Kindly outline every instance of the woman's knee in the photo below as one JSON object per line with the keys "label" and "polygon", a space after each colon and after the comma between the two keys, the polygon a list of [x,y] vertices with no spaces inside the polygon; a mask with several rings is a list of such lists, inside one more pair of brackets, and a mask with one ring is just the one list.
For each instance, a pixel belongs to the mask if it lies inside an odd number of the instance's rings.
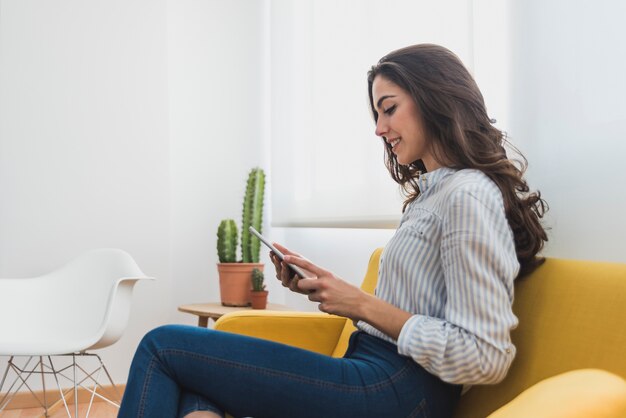
{"label": "woman's knee", "polygon": [[150,351],[154,351],[159,348],[169,344],[172,341],[176,341],[184,330],[182,326],[178,325],[162,325],[146,333],[139,344],[139,349],[146,349]]}

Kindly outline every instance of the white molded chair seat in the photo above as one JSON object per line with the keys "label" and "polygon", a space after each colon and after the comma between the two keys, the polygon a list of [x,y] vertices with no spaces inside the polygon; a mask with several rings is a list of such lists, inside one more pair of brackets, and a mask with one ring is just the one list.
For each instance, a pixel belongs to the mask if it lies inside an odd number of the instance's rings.
{"label": "white molded chair seat", "polygon": [[[73,354],[83,354],[87,351],[108,346],[119,340],[127,324],[130,311],[133,286],[138,280],[154,278],[146,277],[129,254],[119,249],[99,249],[86,252],[64,266],[50,273],[34,278],[0,279],[0,356],[47,356]],[[7,405],[0,400],[0,412]],[[2,382],[6,379],[7,369]],[[0,384],[0,395],[3,389]]]}

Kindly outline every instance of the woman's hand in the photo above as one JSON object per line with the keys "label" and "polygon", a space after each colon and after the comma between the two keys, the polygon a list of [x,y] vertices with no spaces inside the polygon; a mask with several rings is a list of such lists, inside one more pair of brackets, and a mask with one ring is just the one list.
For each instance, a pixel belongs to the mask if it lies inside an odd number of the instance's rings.
{"label": "woman's hand", "polygon": [[[280,260],[274,252],[270,252],[270,258],[276,269],[276,276],[283,286],[288,288],[292,291],[306,295],[309,293],[298,288],[298,282],[302,279],[291,269],[290,269],[286,262]],[[301,256],[276,243],[272,243],[283,255],[292,255],[301,258]],[[315,275],[309,271],[304,271],[307,273],[307,277],[315,277]]]}
{"label": "woman's hand", "polygon": [[[285,256],[285,261],[281,262],[274,253],[269,253],[272,261],[276,267],[277,277],[290,290],[307,295],[310,301],[319,302],[320,311],[345,317],[355,321],[363,320],[394,339],[398,339],[403,326],[412,314],[401,309],[371,295],[337,277],[331,272],[320,267],[282,246],[274,244]],[[288,268],[287,263],[293,264],[304,270],[307,274],[307,278],[300,278]]]}
{"label": "woman's hand", "polygon": [[[346,282],[330,272],[314,264],[308,260],[280,245],[274,244],[286,257],[282,263],[272,252],[270,255],[277,271],[277,277],[283,285],[293,291],[307,295],[310,301],[319,302],[320,311],[346,317],[355,320],[361,319],[360,311],[370,296],[357,287]],[[293,271],[288,268],[287,263],[296,265],[308,273],[306,278],[299,278]]]}

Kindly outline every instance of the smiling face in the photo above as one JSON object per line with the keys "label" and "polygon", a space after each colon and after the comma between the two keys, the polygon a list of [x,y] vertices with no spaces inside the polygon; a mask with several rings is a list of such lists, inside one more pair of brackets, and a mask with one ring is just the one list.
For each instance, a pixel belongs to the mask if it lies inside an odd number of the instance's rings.
{"label": "smiling face", "polygon": [[431,149],[431,143],[427,140],[427,136],[421,116],[413,99],[404,89],[378,74],[374,79],[372,86],[372,105],[378,115],[376,125],[376,135],[381,137],[391,146],[391,150],[395,155],[399,164],[408,165],[417,160],[422,160],[427,170],[432,171],[441,166],[434,158]]}

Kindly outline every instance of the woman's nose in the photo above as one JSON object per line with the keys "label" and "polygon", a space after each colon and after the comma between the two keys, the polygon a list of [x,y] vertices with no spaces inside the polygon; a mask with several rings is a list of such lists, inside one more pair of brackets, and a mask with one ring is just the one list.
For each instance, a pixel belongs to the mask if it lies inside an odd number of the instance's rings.
{"label": "woman's nose", "polygon": [[387,129],[386,124],[384,124],[381,120],[381,118],[379,118],[376,124],[375,134],[378,136],[382,137],[383,136],[387,133]]}

